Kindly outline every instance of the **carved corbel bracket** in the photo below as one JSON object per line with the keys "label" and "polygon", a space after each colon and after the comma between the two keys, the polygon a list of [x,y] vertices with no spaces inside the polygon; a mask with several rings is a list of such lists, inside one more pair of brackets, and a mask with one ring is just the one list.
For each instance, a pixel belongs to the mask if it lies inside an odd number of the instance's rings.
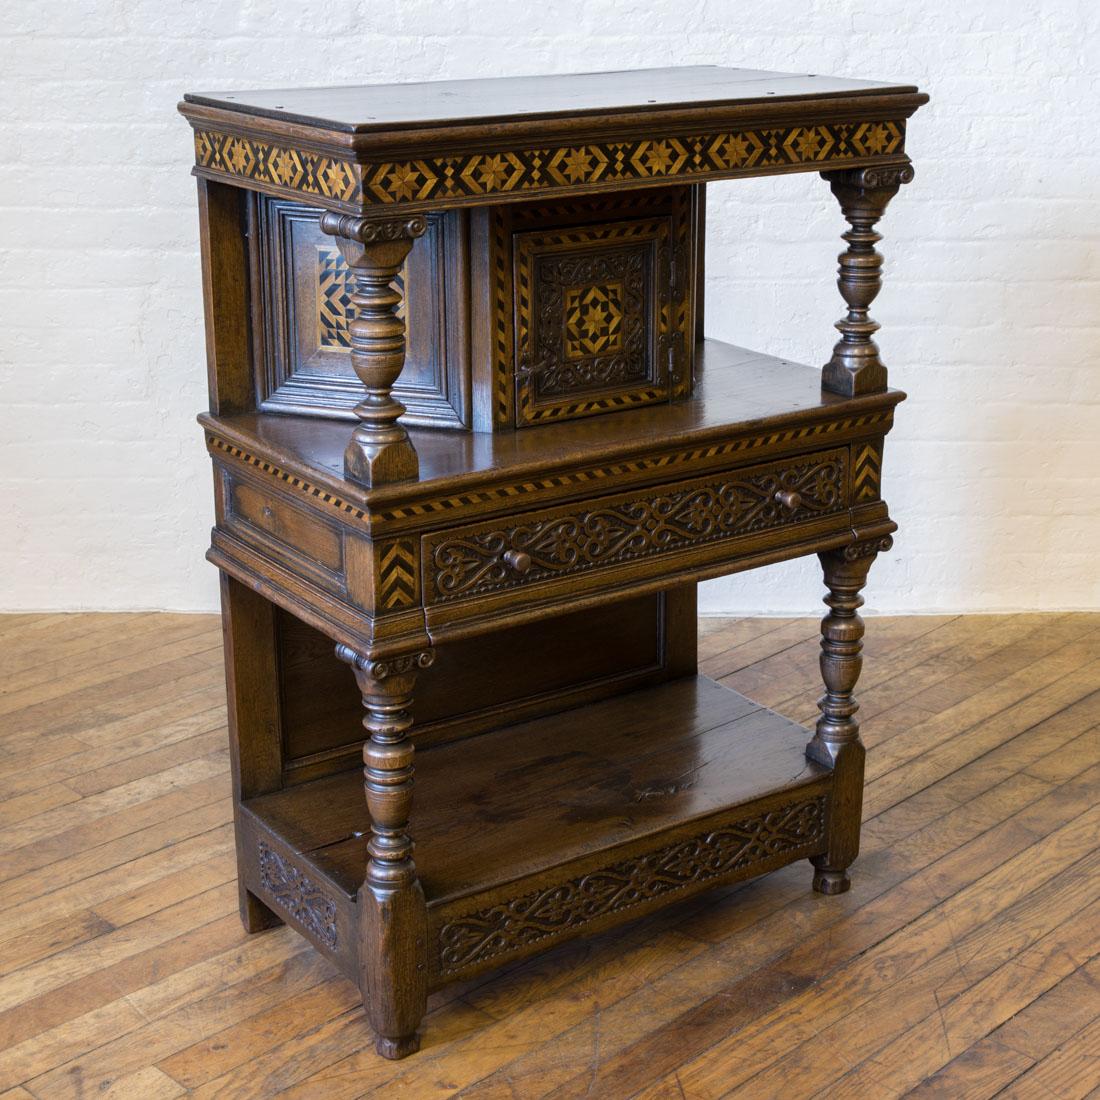
{"label": "carved corbel bracket", "polygon": [[849,544],[843,548],[843,557],[846,562],[856,562],[864,558],[873,558],[877,553],[889,551],[893,544],[893,539],[890,535],[886,535]]}
{"label": "carved corbel bracket", "polygon": [[850,396],[884,391],[887,384],[887,371],[872,335],[881,327],[869,315],[869,308],[882,286],[881,272],[883,257],[874,247],[882,237],[873,228],[902,184],[910,183],[915,173],[910,163],[822,172],[851,227],[842,236],[849,246],[838,258],[838,287],[848,307],[848,314],[835,324],[842,335],[822,373],[822,389]]}
{"label": "carved corbel bracket", "polygon": [[418,458],[404,426],[397,422],[406,409],[391,393],[404,365],[407,344],[405,323],[399,312],[403,293],[393,285],[416,238],[425,233],[428,221],[420,214],[402,218],[376,219],[325,212],[320,221],[321,230],[335,238],[336,244],[353,273],[356,287],[350,298],[352,317],[348,325],[352,366],[367,392],[354,411],[360,421],[345,452],[345,476],[367,487],[418,478]]}

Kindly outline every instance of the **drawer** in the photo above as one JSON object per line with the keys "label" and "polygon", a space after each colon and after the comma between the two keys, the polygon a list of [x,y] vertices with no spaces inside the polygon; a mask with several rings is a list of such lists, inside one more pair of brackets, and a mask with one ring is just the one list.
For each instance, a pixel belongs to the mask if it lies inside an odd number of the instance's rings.
{"label": "drawer", "polygon": [[726,556],[724,544],[842,514],[848,510],[848,449],[843,448],[621,494],[453,529],[423,537],[424,589],[428,605],[439,605],[630,566],[634,563],[714,548],[713,560]]}
{"label": "drawer", "polygon": [[250,479],[238,478],[224,472],[222,482],[221,527],[266,556],[330,591],[341,593],[344,589],[344,548],[341,531],[289,503],[280,495],[270,493]]}

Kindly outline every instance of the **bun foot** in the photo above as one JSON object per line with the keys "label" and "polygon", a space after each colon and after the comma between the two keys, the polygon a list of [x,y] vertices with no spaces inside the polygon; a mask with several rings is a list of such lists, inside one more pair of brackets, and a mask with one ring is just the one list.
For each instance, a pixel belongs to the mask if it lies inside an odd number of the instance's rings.
{"label": "bun foot", "polygon": [[815,891],[825,895],[834,895],[844,893],[850,889],[851,882],[846,872],[842,870],[824,870],[815,868],[813,887]]}
{"label": "bun foot", "polygon": [[419,1051],[420,1047],[420,1035],[414,1032],[411,1036],[394,1039],[380,1036],[376,1037],[376,1049],[378,1054],[385,1058],[392,1060],[402,1059]]}

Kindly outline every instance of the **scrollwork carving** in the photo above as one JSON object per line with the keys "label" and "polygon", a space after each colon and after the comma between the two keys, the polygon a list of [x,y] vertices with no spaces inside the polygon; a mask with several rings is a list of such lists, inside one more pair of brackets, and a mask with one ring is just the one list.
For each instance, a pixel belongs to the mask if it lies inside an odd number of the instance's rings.
{"label": "scrollwork carving", "polygon": [[336,648],[336,654],[339,659],[368,674],[372,680],[380,681],[396,675],[403,675],[413,671],[430,667],[434,663],[435,651],[430,649],[408,654],[378,659],[372,659],[363,655],[346,645],[338,644]]}
{"label": "scrollwork carving", "polygon": [[846,560],[852,562],[868,557],[872,557],[878,553],[887,551],[893,546],[893,538],[888,535],[878,538],[871,539],[850,544],[843,549],[843,555]]}
{"label": "scrollwork carving", "polygon": [[[431,556],[432,580],[437,600],[443,601],[478,594],[724,539],[832,512],[843,507],[846,466],[844,451],[800,463],[637,497],[574,514],[559,515],[506,527],[447,537],[435,545]],[[519,550],[530,558],[530,566],[520,574],[510,567],[504,555]],[[777,492],[798,493],[799,505],[792,510],[776,502]]]}
{"label": "scrollwork carving", "polygon": [[288,913],[326,946],[334,949],[337,943],[336,902],[307,876],[277,852],[261,841],[258,846],[261,886],[270,893],[276,905]]}
{"label": "scrollwork carving", "polygon": [[825,172],[821,173],[823,178],[866,190],[875,190],[887,188],[896,188],[914,181],[915,173],[912,164],[899,164]]}
{"label": "scrollwork carving", "polygon": [[321,215],[320,226],[323,232],[332,236],[356,241],[362,244],[418,238],[426,232],[428,220],[422,215],[414,215],[403,218],[366,218],[326,211]]}
{"label": "scrollwork carving", "polygon": [[777,810],[735,821],[649,853],[644,853],[588,873],[445,922],[439,931],[440,968],[446,974],[488,959],[505,955],[530,944],[580,928],[602,916],[630,909],[657,897],[696,886],[778,855],[815,847],[825,836],[825,795],[815,795]]}

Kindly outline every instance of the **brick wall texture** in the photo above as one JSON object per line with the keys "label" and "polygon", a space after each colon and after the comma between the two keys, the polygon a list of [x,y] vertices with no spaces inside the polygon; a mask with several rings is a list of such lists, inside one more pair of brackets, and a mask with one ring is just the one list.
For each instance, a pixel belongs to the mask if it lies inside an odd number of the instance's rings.
{"label": "brick wall texture", "polygon": [[[821,0],[748,5],[712,0],[566,0],[540,5],[469,0],[376,2],[79,0],[61,6],[17,0],[5,6],[0,105],[0,370],[1,609],[213,609],[217,577],[202,558],[212,518],[208,464],[194,416],[206,403],[191,133],[174,106],[184,90],[375,82],[708,63],[916,82],[934,97],[911,125],[909,148],[918,172],[882,220],[887,281],[874,310],[892,383],[909,392],[887,450],[885,493],[903,530],[871,576],[868,607],[893,612],[1100,607],[1100,284],[1100,97],[1100,7],[1086,0],[1051,0],[1041,5]],[[714,185],[710,191],[708,328],[711,335],[814,364],[827,358],[841,306],[833,280],[843,222],[823,180],[806,175]],[[711,613],[805,612],[820,606],[817,562],[804,561],[706,584],[702,606]]]}

